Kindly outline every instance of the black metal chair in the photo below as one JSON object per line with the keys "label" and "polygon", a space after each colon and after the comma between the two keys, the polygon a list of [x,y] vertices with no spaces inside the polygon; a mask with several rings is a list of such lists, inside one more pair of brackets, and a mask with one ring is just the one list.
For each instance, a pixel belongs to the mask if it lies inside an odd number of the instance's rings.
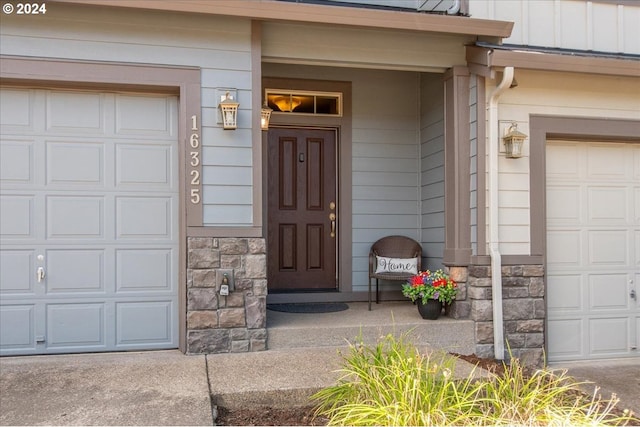
{"label": "black metal chair", "polygon": [[369,288],[368,303],[369,311],[371,310],[372,292],[371,280],[375,278],[376,288],[376,304],[379,304],[379,280],[400,281],[406,281],[415,274],[409,273],[404,273],[386,272],[376,273],[377,261],[376,256],[407,259],[412,258],[417,258],[417,270],[421,271],[421,265],[422,249],[420,244],[415,240],[405,236],[394,235],[382,238],[375,242],[370,249],[369,258]]}

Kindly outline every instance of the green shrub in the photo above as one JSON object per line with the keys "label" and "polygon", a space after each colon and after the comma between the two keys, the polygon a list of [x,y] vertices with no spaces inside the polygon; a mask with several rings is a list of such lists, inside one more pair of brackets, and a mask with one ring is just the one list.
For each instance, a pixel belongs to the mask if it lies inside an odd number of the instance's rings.
{"label": "green shrub", "polygon": [[612,416],[616,401],[604,401],[586,398],[579,390],[579,384],[564,373],[557,375],[547,370],[539,370],[529,375],[516,358],[504,367],[504,373],[477,377],[474,371],[464,379],[456,379],[454,373],[456,358],[448,354],[434,353],[423,354],[413,345],[405,341],[406,335],[398,339],[389,334],[375,346],[351,345],[342,370],[343,375],[335,385],[319,391],[312,398],[317,402],[316,415],[328,418],[328,425],[379,426],[527,425],[531,426],[620,425],[633,421],[629,416]]}

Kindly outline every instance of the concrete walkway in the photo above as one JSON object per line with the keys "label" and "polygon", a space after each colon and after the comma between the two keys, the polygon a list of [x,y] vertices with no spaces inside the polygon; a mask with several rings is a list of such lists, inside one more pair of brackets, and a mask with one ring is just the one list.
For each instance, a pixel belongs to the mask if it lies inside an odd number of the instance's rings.
{"label": "concrete walkway", "polygon": [[[278,350],[251,353],[186,356],[176,350],[99,354],[9,357],[0,358],[0,425],[214,425],[215,404],[233,408],[246,408],[254,405],[287,406],[308,404],[308,396],[320,388],[333,384],[340,374],[336,370],[341,367],[342,359],[338,348],[315,348]],[[599,384],[608,392],[615,392],[626,407],[640,414],[640,358],[553,366],[568,369],[570,375]],[[456,369],[457,376],[466,376],[472,367],[461,360]]]}

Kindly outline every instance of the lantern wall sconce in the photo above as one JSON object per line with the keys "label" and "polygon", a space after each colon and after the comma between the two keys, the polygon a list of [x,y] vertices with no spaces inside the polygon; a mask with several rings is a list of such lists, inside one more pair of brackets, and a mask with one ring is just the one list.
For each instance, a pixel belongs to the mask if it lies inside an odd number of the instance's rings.
{"label": "lantern wall sconce", "polygon": [[234,101],[233,97],[230,92],[231,91],[226,91],[225,95],[221,96],[221,100],[218,106],[221,113],[222,119],[223,129],[228,130],[235,130],[237,127],[237,118],[239,103]]}
{"label": "lantern wall sconce", "polygon": [[264,130],[268,130],[269,128],[269,123],[272,111],[274,110],[267,106],[267,102],[265,99],[265,102],[261,110],[261,129]]}
{"label": "lantern wall sconce", "polygon": [[517,130],[517,123],[513,122],[509,128],[506,134],[503,139],[504,144],[507,158],[520,158],[522,155],[524,142],[527,137],[527,135]]}

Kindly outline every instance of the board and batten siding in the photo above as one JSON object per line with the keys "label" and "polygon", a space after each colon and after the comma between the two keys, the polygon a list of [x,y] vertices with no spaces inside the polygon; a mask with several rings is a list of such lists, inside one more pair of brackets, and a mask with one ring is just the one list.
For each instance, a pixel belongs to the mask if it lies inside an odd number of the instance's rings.
{"label": "board and batten siding", "polygon": [[[184,66],[201,68],[202,96],[202,156],[203,216],[205,225],[248,226],[253,225],[252,191],[251,102],[252,96],[251,65],[251,24],[249,20],[149,11],[123,10],[57,4],[48,6],[46,19],[36,15],[10,16],[4,15],[0,35],[2,54],[45,58]],[[218,121],[216,88],[236,88],[240,107],[238,130],[232,132],[224,131]]]}
{"label": "board and batten siding", "polygon": [[633,54],[640,54],[640,2],[621,1],[619,5],[612,1],[562,0],[509,0],[474,0],[469,2],[469,11],[472,18],[514,21],[514,26],[511,37],[504,39],[504,43],[521,45]]}
{"label": "board and batten siding", "polygon": [[[516,122],[520,131],[530,136],[529,121],[530,115],[561,116],[627,119],[640,120],[640,98],[638,90],[638,79],[631,77],[616,77],[600,76],[594,78],[584,74],[539,72],[524,70],[516,70],[519,87],[505,92],[500,99],[498,109],[500,134],[502,135],[512,122]],[[499,228],[500,250],[503,255],[530,255],[530,191],[529,176],[530,171],[529,154],[530,140],[526,139],[524,147],[523,157],[518,159],[506,159],[501,141],[501,151],[499,159],[499,212],[500,224]],[[494,87],[487,87],[486,93],[490,94]]]}
{"label": "board and batten siding", "polygon": [[420,167],[421,176],[420,183],[421,215],[421,241],[425,263],[424,268],[436,269],[441,267],[445,245],[445,211],[444,130],[444,88],[442,75],[424,74],[421,76],[420,143],[421,150]]}

